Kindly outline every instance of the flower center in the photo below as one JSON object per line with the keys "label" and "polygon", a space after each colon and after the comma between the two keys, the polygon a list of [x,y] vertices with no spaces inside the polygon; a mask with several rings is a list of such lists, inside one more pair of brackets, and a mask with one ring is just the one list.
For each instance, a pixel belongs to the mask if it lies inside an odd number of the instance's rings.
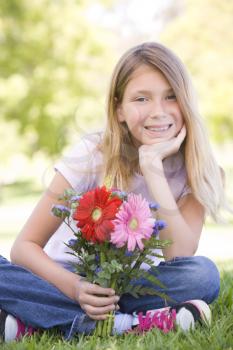
{"label": "flower center", "polygon": [[133,230],[136,230],[138,226],[138,220],[136,218],[132,218],[129,223],[129,228]]}
{"label": "flower center", "polygon": [[95,208],[92,212],[91,216],[94,221],[98,221],[102,214],[102,210],[101,209],[97,207],[98,208]]}

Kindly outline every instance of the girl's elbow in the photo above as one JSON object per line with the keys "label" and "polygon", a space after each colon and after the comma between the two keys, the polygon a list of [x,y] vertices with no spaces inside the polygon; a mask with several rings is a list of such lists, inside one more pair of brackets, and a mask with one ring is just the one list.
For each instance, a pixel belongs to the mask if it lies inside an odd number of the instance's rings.
{"label": "girl's elbow", "polygon": [[20,254],[22,250],[21,247],[22,249],[20,241],[16,240],[13,244],[10,251],[10,258],[11,262],[15,263],[17,264],[19,260]]}
{"label": "girl's elbow", "polygon": [[11,248],[10,253],[10,258],[11,262],[16,263],[17,261],[17,244],[16,246],[15,242]]}
{"label": "girl's elbow", "polygon": [[194,243],[194,244],[186,246],[180,247],[182,246],[176,247],[172,247],[171,245],[170,250],[168,247],[164,253],[165,260],[170,260],[174,259],[178,257],[187,257],[194,256],[198,248],[198,244]]}

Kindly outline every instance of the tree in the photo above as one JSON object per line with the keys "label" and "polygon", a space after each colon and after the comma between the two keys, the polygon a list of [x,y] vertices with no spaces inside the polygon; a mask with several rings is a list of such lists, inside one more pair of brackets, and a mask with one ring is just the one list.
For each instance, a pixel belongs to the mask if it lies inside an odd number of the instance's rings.
{"label": "tree", "polygon": [[233,2],[226,0],[182,0],[183,8],[179,15],[172,20],[167,26],[160,39],[176,52],[187,65],[194,79],[195,86],[201,98],[201,109],[202,113],[205,117],[211,132],[211,135],[215,140],[220,141],[232,139],[233,135],[233,100],[231,96],[233,89],[233,67],[232,63],[233,49],[233,31],[230,29],[233,22]]}
{"label": "tree", "polygon": [[[82,128],[84,118],[86,124],[94,125],[99,121],[104,111],[103,102],[103,91],[106,86],[106,77],[112,57],[109,43],[111,39],[110,35],[99,28],[93,26],[88,17],[88,7],[92,2],[88,0],[83,1],[73,0],[29,0],[9,0],[0,2],[0,39],[1,43],[0,58],[0,120],[17,123],[18,132],[24,137],[28,154],[32,154],[39,149],[51,154],[56,154],[67,142],[72,133],[71,128],[79,133]],[[107,5],[110,2],[105,0],[101,1]]]}

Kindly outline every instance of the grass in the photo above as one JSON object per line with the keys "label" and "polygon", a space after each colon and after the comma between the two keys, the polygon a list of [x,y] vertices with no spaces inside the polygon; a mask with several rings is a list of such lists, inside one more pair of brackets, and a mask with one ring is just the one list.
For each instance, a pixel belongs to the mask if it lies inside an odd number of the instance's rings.
{"label": "grass", "polygon": [[[217,263],[221,273],[221,289],[219,299],[211,306],[213,318],[211,327],[202,327],[198,326],[195,330],[185,333],[178,331],[164,334],[160,331],[155,329],[144,336],[127,335],[121,336],[114,336],[109,338],[101,339],[90,337],[79,336],[70,342],[65,342],[60,335],[50,332],[46,332],[41,335],[36,335],[30,338],[25,338],[19,342],[14,342],[6,344],[0,344],[0,349],[5,350],[70,350],[74,349],[97,350],[116,350],[120,349],[135,350],[139,349],[142,350],[153,349],[160,350],[188,350],[192,349],[199,350],[233,350],[233,260]],[[25,222],[26,216],[29,215],[41,192],[42,191],[31,182],[25,182],[22,187],[22,183],[6,186],[0,190],[0,206],[2,203],[2,210],[0,236],[0,244],[15,237],[22,222]],[[14,213],[14,220],[12,220],[12,213]],[[21,219],[24,214],[25,218]]]}
{"label": "grass", "polygon": [[25,198],[30,199],[35,197],[40,194],[42,190],[34,181],[29,179],[24,179],[26,180],[21,180],[17,182],[15,182],[11,184],[5,185],[0,188],[0,205],[1,203],[8,204],[14,202],[14,203],[18,203],[22,201],[22,198]]}
{"label": "grass", "polygon": [[86,337],[82,336],[77,337],[69,342],[64,341],[60,335],[49,332],[45,332],[41,336],[35,335],[30,338],[25,338],[19,342],[14,342],[6,344],[1,344],[0,348],[3,350],[73,350],[71,349],[88,350],[100,349],[107,350],[119,350],[121,349],[134,350],[138,349],[143,350],[151,349],[162,350],[188,350],[192,349],[199,350],[233,350],[233,344],[233,260],[218,264],[221,275],[221,289],[219,299],[211,306],[212,312],[212,323],[210,327],[204,326],[202,327],[198,325],[195,330],[185,333],[179,330],[165,334],[158,330],[154,329],[143,336],[136,336],[131,334],[100,339],[93,336]]}
{"label": "grass", "polygon": [[[22,226],[26,221],[32,210],[39,198],[42,192],[42,188],[40,188],[34,181],[26,180],[22,181],[0,187],[0,220],[1,224],[0,229],[0,240],[6,240],[10,239],[13,240],[19,232]],[[11,219],[14,218],[14,220]]]}

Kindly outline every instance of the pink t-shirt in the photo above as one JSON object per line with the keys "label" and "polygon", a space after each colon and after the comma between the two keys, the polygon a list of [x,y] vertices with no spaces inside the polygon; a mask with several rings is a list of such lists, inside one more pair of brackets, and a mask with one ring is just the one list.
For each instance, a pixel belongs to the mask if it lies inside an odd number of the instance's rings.
{"label": "pink t-shirt", "polygon": [[[89,134],[82,138],[80,142],[73,147],[70,152],[63,156],[59,162],[55,165],[55,169],[61,173],[70,184],[72,188],[79,192],[84,192],[90,190],[99,185],[101,185],[101,168],[103,160],[102,154],[96,147],[101,140],[102,133]],[[167,158],[163,161],[165,175],[172,193],[176,201],[185,195],[191,192],[187,184],[187,179],[184,161],[182,153],[178,152],[177,154]],[[72,261],[74,261],[74,257],[66,252],[70,251],[63,242],[67,242],[74,237],[72,232],[65,223],[61,225],[48,242],[45,248],[46,253],[53,259],[62,264]],[[152,204],[154,201],[149,192],[143,176],[136,173],[130,186],[130,191],[140,194]],[[155,266],[159,263],[160,260],[155,258]],[[142,268],[147,268],[146,263]],[[155,182],[155,186],[160,185]],[[157,252],[161,255],[161,250]]]}

